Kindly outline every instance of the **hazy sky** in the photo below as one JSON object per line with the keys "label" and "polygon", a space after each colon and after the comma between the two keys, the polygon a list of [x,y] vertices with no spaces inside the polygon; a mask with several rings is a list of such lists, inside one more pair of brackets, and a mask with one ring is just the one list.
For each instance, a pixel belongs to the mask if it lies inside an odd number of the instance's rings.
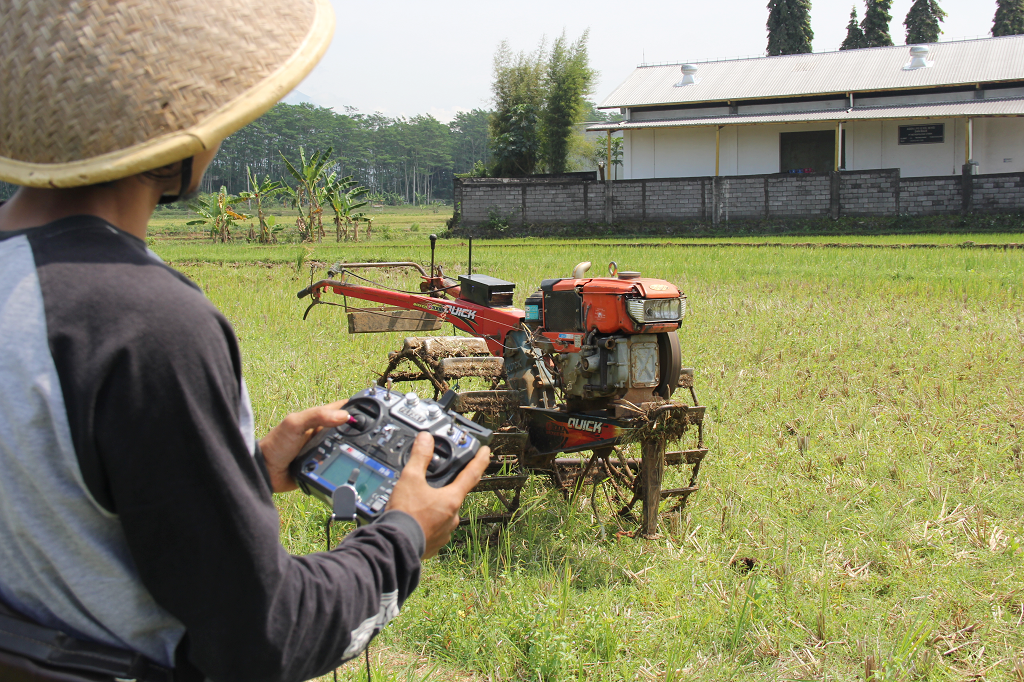
{"label": "hazy sky", "polygon": [[[447,123],[457,111],[489,107],[492,58],[499,41],[507,39],[514,50],[532,50],[545,35],[549,41],[565,30],[571,40],[590,28],[589,61],[600,72],[591,98],[599,103],[641,63],[679,62],[764,54],[766,39],[767,0],[653,1],[627,3],[622,1],[560,2],[549,0],[514,0],[508,3],[491,0],[396,0],[361,3],[332,0],[337,18],[336,34],[326,57],[297,89],[316,103],[341,111],[348,105],[367,113],[379,111],[390,116],[429,114]],[[947,15],[941,40],[989,36],[996,0],[939,0]],[[835,50],[842,43],[852,4],[851,0],[815,0],[812,11],[815,51]],[[913,0],[894,0],[890,30],[897,45],[905,40],[904,18]],[[863,1],[858,1],[858,16],[863,17]]]}

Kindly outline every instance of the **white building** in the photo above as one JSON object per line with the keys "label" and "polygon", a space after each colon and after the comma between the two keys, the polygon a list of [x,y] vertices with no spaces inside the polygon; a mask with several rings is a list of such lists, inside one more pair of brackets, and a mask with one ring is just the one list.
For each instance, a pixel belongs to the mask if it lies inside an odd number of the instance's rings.
{"label": "white building", "polygon": [[619,108],[627,120],[589,126],[589,131],[623,131],[625,179],[899,168],[903,177],[961,174],[965,162],[977,164],[976,173],[1024,172],[1024,35],[910,46],[902,46],[673,65],[641,66],[600,105],[601,109]]}

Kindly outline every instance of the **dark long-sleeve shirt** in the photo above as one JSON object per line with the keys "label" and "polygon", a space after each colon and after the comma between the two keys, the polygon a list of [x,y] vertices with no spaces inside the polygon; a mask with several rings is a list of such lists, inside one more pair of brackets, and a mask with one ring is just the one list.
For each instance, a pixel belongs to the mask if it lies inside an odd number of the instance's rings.
{"label": "dark long-sleeve shirt", "polygon": [[392,511],[376,523],[353,532],[334,551],[299,557],[288,555],[279,543],[279,521],[257,442],[236,339],[228,322],[190,281],[158,260],[141,241],[91,216],[77,216],[28,230],[0,234],[0,538],[0,598],[34,620],[84,638],[140,652],[186,677],[204,675],[214,681],[301,680],[321,674],[357,654],[397,610],[418,582],[424,539],[414,518]]}

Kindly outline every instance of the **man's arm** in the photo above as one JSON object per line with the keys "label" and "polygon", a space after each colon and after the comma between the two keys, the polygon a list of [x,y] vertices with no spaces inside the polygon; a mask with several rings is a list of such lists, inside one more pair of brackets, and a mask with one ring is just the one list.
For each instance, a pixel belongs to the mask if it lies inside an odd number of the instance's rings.
{"label": "man's arm", "polygon": [[141,579],[159,604],[186,625],[190,660],[211,679],[227,682],[234,680],[303,680],[335,667],[375,622],[395,613],[418,583],[422,548],[400,523],[379,523],[357,530],[332,552],[292,558],[280,547],[278,516],[266,481],[239,427],[239,358],[229,326],[217,315],[185,312],[173,317],[173,325],[152,324],[145,337],[125,346],[109,370],[95,403],[94,438],[113,504]]}
{"label": "man's arm", "polygon": [[[439,489],[431,487],[426,481],[426,472],[433,454],[433,438],[428,432],[420,432],[414,442],[409,460],[387,504],[388,511],[401,512],[412,517],[416,527],[408,534],[422,536],[425,546],[422,559],[432,558],[447,541],[459,522],[458,510],[468,493],[480,480],[489,462],[490,448],[482,446],[467,466],[450,484]],[[347,401],[340,401],[289,415],[260,442],[261,453],[266,466],[268,479],[274,492],[286,492],[297,489],[297,485],[289,472],[289,466],[312,435],[321,428],[343,424],[348,418],[348,413],[340,407]]]}

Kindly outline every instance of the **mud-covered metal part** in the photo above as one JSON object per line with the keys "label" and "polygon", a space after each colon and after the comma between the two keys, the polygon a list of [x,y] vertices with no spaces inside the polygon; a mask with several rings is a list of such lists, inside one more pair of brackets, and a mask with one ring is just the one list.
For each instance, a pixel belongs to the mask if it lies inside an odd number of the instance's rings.
{"label": "mud-covered metal part", "polygon": [[503,376],[504,368],[504,359],[496,357],[490,356],[486,357],[460,357],[444,358],[437,363],[438,373],[442,379],[455,379],[467,377],[478,377],[492,379],[499,379]]}
{"label": "mud-covered metal part", "polygon": [[[636,504],[640,503],[639,533],[648,538],[657,534],[657,521],[662,501],[672,502],[671,511],[679,511],[685,506],[690,496],[699,489],[697,482],[700,466],[707,453],[703,438],[704,406],[668,401],[659,404],[649,404],[635,417],[621,421],[629,423],[633,428],[623,434],[611,448],[594,449],[592,457],[559,457],[552,460],[551,475],[553,482],[570,499],[583,485],[604,486],[609,506],[618,507],[618,517],[631,518]],[[678,488],[663,488],[665,467],[689,467],[688,484]],[[667,451],[666,444],[682,441],[695,431],[695,448]],[[640,457],[628,457],[624,450],[633,443],[638,446]]]}
{"label": "mud-covered metal part", "polygon": [[472,412],[491,413],[496,414],[518,408],[520,396],[519,391],[503,390],[491,390],[489,391],[468,391],[459,393],[453,409],[461,413]]}
{"label": "mud-covered metal part", "polygon": [[[665,383],[688,389],[694,402],[654,400],[624,411],[622,418],[612,413],[585,414],[525,405],[523,390],[510,388],[510,384],[526,387],[530,379],[534,390],[544,389],[536,361],[525,352],[512,358],[529,358],[521,365],[510,365],[514,383],[508,381],[509,359],[492,357],[482,339],[462,337],[407,337],[400,350],[390,353],[387,367],[376,383],[384,386],[386,381],[428,382],[438,394],[455,387],[457,380],[473,377],[490,382],[492,389],[459,391],[452,409],[470,415],[495,429],[491,444],[492,460],[483,479],[473,492],[493,493],[503,511],[473,518],[463,518],[462,522],[506,523],[518,509],[521,492],[531,473],[546,474],[567,499],[576,502],[587,489],[595,512],[597,491],[603,490],[610,507],[616,510],[619,518],[631,518],[639,502],[639,534],[650,537],[657,533],[657,516],[662,502],[670,502],[677,511],[698,488],[696,481],[701,464],[707,452],[703,442],[704,407],[698,404],[692,389],[693,370],[672,368],[678,381]],[[663,488],[664,467],[689,467],[688,485],[677,488]],[[666,451],[666,443],[678,443],[695,430],[695,447]],[[624,451],[632,446],[638,448],[640,457],[628,457]]]}
{"label": "mud-covered metal part", "polygon": [[533,347],[531,335],[524,330],[516,330],[508,333],[505,338],[504,359],[505,378],[509,389],[519,392],[521,405],[541,405],[548,408],[555,407],[555,380],[543,359],[543,355]]}

